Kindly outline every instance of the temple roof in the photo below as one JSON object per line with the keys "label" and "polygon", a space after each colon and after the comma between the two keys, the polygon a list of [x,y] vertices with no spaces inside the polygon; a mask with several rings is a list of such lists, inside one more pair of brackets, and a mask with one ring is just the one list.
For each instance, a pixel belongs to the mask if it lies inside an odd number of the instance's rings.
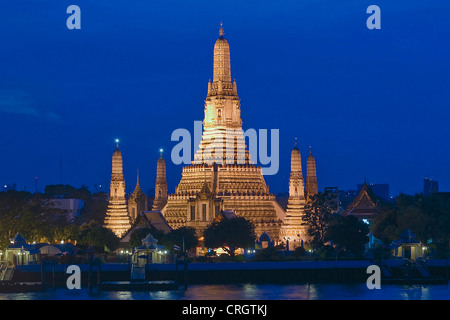
{"label": "temple roof", "polygon": [[378,215],[379,210],[375,195],[365,181],[359,193],[352,203],[348,207],[344,212],[343,215],[353,215],[361,219],[366,218],[373,218],[377,213]]}
{"label": "temple roof", "polygon": [[19,233],[17,233],[13,240],[14,243],[26,243],[26,239]]}
{"label": "temple roof", "polygon": [[28,250],[35,247],[32,245],[27,243],[26,239],[19,233],[17,233],[13,240],[11,244],[8,245],[8,249],[21,249]]}
{"label": "temple roof", "polygon": [[136,228],[148,227],[152,226],[156,229],[165,233],[169,233],[172,229],[169,225],[164,217],[160,211],[144,211],[139,214],[134,222],[133,226],[129,229],[121,240],[123,243],[129,242],[132,231]]}
{"label": "temple roof", "polygon": [[400,238],[399,240],[391,241],[393,242],[389,245],[390,249],[395,249],[403,245],[411,245],[416,246],[421,245],[421,242],[415,238],[415,234],[410,231],[412,230],[406,229],[400,234]]}
{"label": "temple roof", "polygon": [[135,189],[132,194],[132,195],[136,197],[142,195],[146,196],[145,195],[142,190],[140,186],[139,179],[139,169],[137,172],[137,181]]}
{"label": "temple roof", "polygon": [[237,216],[236,212],[232,210],[223,210],[225,211],[221,211],[217,217],[215,219],[216,222],[218,222],[222,220],[223,219],[229,220],[230,219],[236,218]]}
{"label": "temple roof", "polygon": [[161,213],[160,211],[146,211],[141,213],[141,215],[147,223],[151,225],[157,229],[166,233],[170,232],[172,229],[168,224],[164,217]]}

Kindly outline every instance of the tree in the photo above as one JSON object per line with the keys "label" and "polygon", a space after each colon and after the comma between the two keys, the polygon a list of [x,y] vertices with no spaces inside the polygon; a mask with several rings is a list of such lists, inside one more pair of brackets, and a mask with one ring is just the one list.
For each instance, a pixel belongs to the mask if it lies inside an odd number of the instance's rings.
{"label": "tree", "polygon": [[369,240],[368,236],[369,232],[369,229],[368,225],[351,215],[346,216],[336,215],[333,222],[328,229],[326,238],[336,246],[336,250],[344,250],[352,252],[356,256],[362,256],[365,249],[365,245]]}
{"label": "tree", "polygon": [[328,192],[320,193],[311,197],[311,202],[305,206],[305,212],[302,218],[304,227],[306,225],[307,232],[311,239],[310,242],[311,246],[315,249],[322,247],[327,241],[327,234],[329,226],[334,217],[334,213],[337,206],[334,200],[334,196]]}
{"label": "tree", "polygon": [[142,239],[144,239],[148,234],[152,232],[152,229],[147,227],[144,227],[140,228],[136,228],[133,230],[132,230],[130,234],[129,247],[134,248],[134,247],[138,247],[142,245]]}
{"label": "tree", "polygon": [[109,250],[113,251],[117,249],[121,240],[116,236],[114,232],[98,223],[98,222],[93,220],[80,226],[80,230],[78,238],[78,243],[82,246],[86,247],[93,246],[97,248],[97,250],[102,251],[106,246]]}
{"label": "tree", "polygon": [[198,244],[198,237],[195,228],[189,227],[182,227],[173,230],[164,237],[163,243],[166,248],[172,252],[174,245],[176,245],[183,249],[183,245],[186,251],[195,248]]}
{"label": "tree", "polygon": [[92,195],[90,199],[85,200],[84,207],[82,210],[80,219],[82,223],[87,222],[91,220],[95,220],[101,223],[103,222],[105,217],[105,213],[108,207],[108,194],[101,192]]}
{"label": "tree", "polygon": [[398,239],[400,234],[407,228],[415,234],[417,239],[423,243],[430,243],[431,246],[436,248],[442,257],[447,256],[449,252],[450,236],[450,197],[445,194],[436,193],[426,196],[419,194],[413,196],[403,194],[398,196],[395,203],[381,208],[381,213],[374,219],[372,229],[374,236],[380,239],[386,244]]}
{"label": "tree", "polygon": [[399,234],[397,222],[397,212],[395,208],[390,206],[381,207],[379,212],[372,221],[371,229],[375,237],[381,240],[384,244],[388,245],[390,243],[394,240],[398,239]]}
{"label": "tree", "polygon": [[29,242],[33,241],[40,242],[43,240],[52,240],[52,227],[57,225],[61,227],[59,216],[56,211],[51,208],[46,201],[43,200],[40,194],[32,194],[28,192],[10,190],[6,192],[0,192],[0,243],[2,247],[6,247],[9,243],[10,239],[14,237],[16,233],[20,232]]}
{"label": "tree", "polygon": [[132,247],[137,247],[142,245],[142,239],[143,239],[149,234],[150,234],[156,239],[157,239],[159,244],[162,244],[163,241],[166,236],[164,232],[159,230],[154,227],[150,225],[151,226],[145,227],[136,228],[131,232],[130,237],[129,246]]}
{"label": "tree", "polygon": [[230,256],[234,257],[236,248],[245,248],[253,246],[256,238],[253,224],[242,216],[229,219],[223,219],[219,221],[214,221],[204,232],[204,243],[207,248],[223,248]]}

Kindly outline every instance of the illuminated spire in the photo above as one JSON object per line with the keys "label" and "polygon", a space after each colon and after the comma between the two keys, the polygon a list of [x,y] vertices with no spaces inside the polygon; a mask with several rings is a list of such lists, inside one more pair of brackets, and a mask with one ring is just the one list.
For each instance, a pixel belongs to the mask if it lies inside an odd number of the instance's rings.
{"label": "illuminated spire", "polygon": [[140,187],[139,182],[139,169],[137,169],[137,182],[136,189],[139,185]]}
{"label": "illuminated spire", "polygon": [[224,32],[221,22],[221,27],[219,31],[220,37],[216,42],[214,48],[214,66],[213,79],[213,83],[217,83],[220,81],[228,83],[231,85],[231,78],[230,55],[230,50],[229,45],[227,41],[223,36]]}
{"label": "illuminated spire", "polygon": [[155,210],[160,210],[164,207],[167,202],[168,194],[168,190],[166,176],[166,170],[165,161],[162,155],[163,149],[160,149],[160,157],[157,162],[157,169],[155,189],[155,196],[152,210],[157,211]]}
{"label": "illuminated spire", "polygon": [[302,176],[301,158],[301,154],[298,148],[297,143],[297,138],[295,138],[295,144],[293,149],[291,153],[291,177],[295,176],[302,179],[303,181]]}
{"label": "illuminated spire", "polygon": [[245,140],[242,129],[241,111],[240,102],[237,92],[237,88],[236,81],[232,81],[231,75],[230,56],[230,48],[228,42],[223,36],[223,25],[221,24],[220,38],[217,39],[214,45],[213,70],[213,77],[212,82],[208,82],[208,93],[205,102],[202,139],[199,148],[194,156],[193,164],[210,164],[214,163],[221,164],[228,163],[243,164],[251,161],[249,152],[245,144]]}
{"label": "illuminated spire", "polygon": [[125,182],[123,174],[123,160],[121,151],[118,148],[119,139],[115,139],[116,145],[116,149],[113,153],[112,160],[112,168],[109,203],[104,222],[106,227],[114,232],[119,237],[123,236],[131,226],[127,208],[127,203],[125,195]]}
{"label": "illuminated spire", "polygon": [[220,26],[219,34],[222,38],[224,34],[223,24],[221,21]]}
{"label": "illuminated spire", "polygon": [[134,191],[130,196],[129,194],[128,205],[128,210],[131,222],[133,223],[139,215],[142,212],[147,210],[147,199],[146,195],[142,192],[139,182],[139,169],[137,169],[137,183]]}
{"label": "illuminated spire", "polygon": [[304,185],[301,162],[301,154],[297,144],[297,138],[295,138],[295,144],[291,154],[291,169],[289,183],[289,196],[286,211],[286,215],[283,221],[283,224],[280,231],[282,239],[288,240],[288,239],[296,241],[289,244],[293,247],[301,245],[301,240],[306,240],[307,234],[304,226],[303,225],[302,217],[304,213],[305,200]]}
{"label": "illuminated spire", "polygon": [[307,167],[305,192],[307,197],[307,200],[310,201],[312,196],[316,195],[318,192],[318,184],[316,172],[316,164],[314,156],[312,155],[311,146],[310,147],[310,153],[308,157],[307,158]]}

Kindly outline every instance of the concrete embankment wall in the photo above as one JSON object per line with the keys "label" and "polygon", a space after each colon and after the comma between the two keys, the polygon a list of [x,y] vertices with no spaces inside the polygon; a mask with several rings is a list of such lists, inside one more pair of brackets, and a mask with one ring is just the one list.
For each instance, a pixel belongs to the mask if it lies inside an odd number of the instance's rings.
{"label": "concrete embankment wall", "polygon": [[[367,259],[358,261],[308,261],[286,262],[205,263],[189,263],[188,268],[188,280],[190,284],[223,283],[268,283],[325,282],[357,282],[366,281],[367,277],[366,269],[371,263]],[[90,265],[80,264],[82,284],[86,284],[90,280],[94,284],[98,282],[98,277],[103,281],[130,281],[130,266],[126,264],[101,264],[99,273],[97,266],[93,266],[90,273]],[[148,280],[176,280],[183,281],[185,275],[183,263],[178,265],[178,272],[175,264],[149,264],[148,269]],[[27,266],[18,266],[14,274],[13,281],[38,282],[42,280],[41,265],[29,265]],[[46,283],[53,284],[53,278],[56,286],[64,285],[70,275],[66,273],[68,265],[58,265],[52,266],[48,264],[45,268],[44,279]]]}

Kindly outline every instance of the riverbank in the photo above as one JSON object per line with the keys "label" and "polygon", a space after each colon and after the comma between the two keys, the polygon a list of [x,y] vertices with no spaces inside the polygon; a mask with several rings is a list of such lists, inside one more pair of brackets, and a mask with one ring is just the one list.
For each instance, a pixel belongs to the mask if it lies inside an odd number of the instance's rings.
{"label": "riverbank", "polygon": [[[160,281],[173,280],[183,282],[186,276],[189,284],[220,284],[243,283],[278,283],[282,284],[297,283],[365,283],[368,277],[367,267],[374,263],[369,260],[339,261],[303,261],[281,262],[239,262],[217,263],[189,263],[187,273],[182,264],[177,265],[173,263],[165,264],[149,264],[147,270],[147,281]],[[55,286],[65,286],[69,275],[66,271],[69,265],[58,264],[53,266],[47,265],[43,273],[41,265],[29,265],[17,266],[12,279],[13,282],[43,282]],[[97,284],[103,281],[130,281],[131,265],[124,263],[106,263],[99,265],[79,264],[81,272],[81,281],[83,285]],[[429,260],[426,264],[433,276],[446,276],[449,270],[445,260]],[[386,260],[387,265],[392,268],[399,267],[403,261],[393,260]]]}

